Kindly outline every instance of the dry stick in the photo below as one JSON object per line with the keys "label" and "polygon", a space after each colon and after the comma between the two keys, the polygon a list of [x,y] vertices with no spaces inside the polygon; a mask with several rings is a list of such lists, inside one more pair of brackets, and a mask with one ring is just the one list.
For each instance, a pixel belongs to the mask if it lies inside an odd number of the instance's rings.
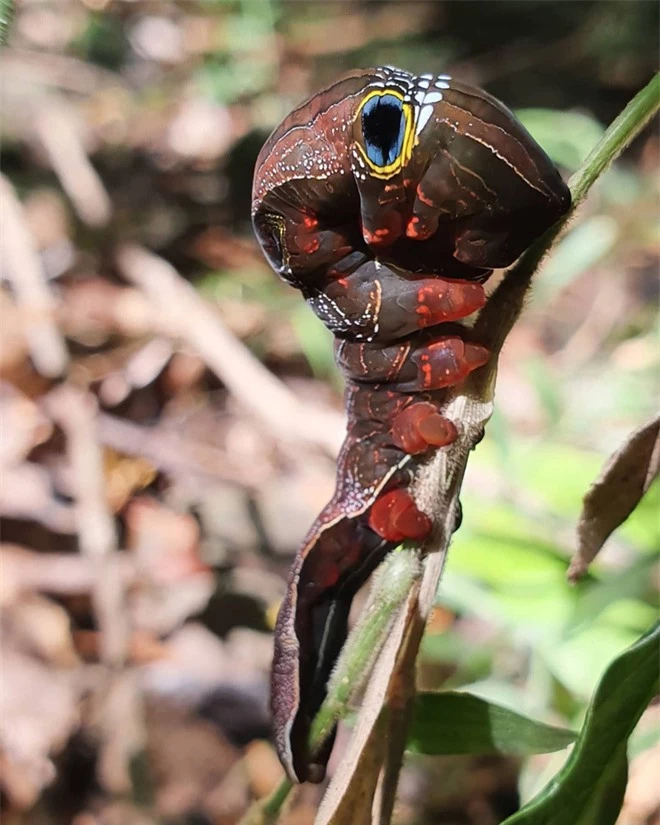
{"label": "dry stick", "polygon": [[[493,355],[487,365],[471,374],[465,382],[452,393],[442,413],[462,423],[462,435],[448,450],[441,450],[421,469],[416,483],[415,496],[418,506],[433,518],[434,530],[422,549],[427,555],[421,582],[412,586],[413,610],[406,610],[410,619],[390,682],[390,691],[400,708],[405,698],[414,696],[414,670],[417,653],[427,618],[432,608],[444,565],[454,523],[460,489],[470,451],[479,441],[492,411],[498,355],[523,306],[532,277],[542,260],[567,226],[575,210],[601,174],[648,122],[660,107],[660,75],[656,75],[615,120],[569,183],[573,198],[572,210],[532,246],[512,268],[488,302],[474,327],[474,338],[490,348]],[[389,825],[407,730],[396,731],[396,738],[385,755],[383,780],[374,808],[374,823]],[[250,810],[242,822],[275,822],[292,787],[286,778],[265,802]],[[385,648],[379,655],[372,676],[373,683],[386,654]],[[398,712],[397,722],[404,727],[410,713]],[[334,695],[329,694],[319,714],[336,701]],[[387,593],[372,593],[372,600],[387,599]],[[344,715],[349,705],[346,700],[343,713],[335,707],[335,717]],[[337,673],[333,684],[342,685],[342,673]],[[328,822],[333,813],[326,811],[320,821]],[[361,648],[357,640],[352,646],[357,650]]]}
{"label": "dry stick", "polygon": [[93,396],[69,385],[65,385],[46,396],[43,403],[47,411],[61,426],[67,439],[67,449],[71,466],[75,503],[75,515],[81,552],[96,567],[97,579],[93,592],[93,601],[102,640],[102,661],[110,667],[120,667],[125,660],[129,634],[118,556],[117,541],[113,519],[106,501],[103,459],[97,436],[97,404]]}
{"label": "dry stick", "polygon": [[230,459],[224,451],[206,443],[190,440],[163,426],[152,427],[141,425],[102,412],[98,417],[98,436],[101,443],[118,452],[146,458],[158,468],[178,477],[196,477],[239,484],[247,490],[254,491],[259,486],[253,470]]}
{"label": "dry stick", "polygon": [[278,438],[293,443],[308,442],[319,446],[332,455],[336,455],[343,439],[343,416],[303,405],[286,386],[267,370],[225,326],[220,318],[168,262],[138,246],[128,245],[121,248],[118,254],[118,262],[123,275],[135,285],[141,288],[157,308],[172,331],[197,352],[239,402],[261,419]]}
{"label": "dry stick", "polygon": [[64,341],[54,321],[55,302],[49,289],[41,263],[31,235],[27,227],[22,207],[11,184],[4,176],[0,175],[0,250],[3,267],[3,276],[11,283],[17,303],[23,314],[27,342],[35,368],[43,375],[49,378],[59,377],[65,370],[68,362],[68,355]]}
{"label": "dry stick", "polygon": [[111,202],[101,179],[89,160],[83,144],[80,127],[76,122],[76,116],[64,102],[53,96],[37,102],[38,107],[35,118],[35,127],[37,134],[47,153],[54,171],[82,221],[93,227],[100,227],[106,225],[111,216]]}
{"label": "dry stick", "polygon": [[117,90],[128,94],[128,86],[120,75],[70,56],[27,49],[12,46],[3,48],[0,52],[0,75],[3,77],[5,88],[19,84],[25,85],[26,81],[37,87],[57,87],[67,92],[91,96],[100,91],[109,90]]}
{"label": "dry stick", "polygon": [[[99,583],[95,564],[89,557],[69,553],[37,552],[13,543],[0,543],[0,559],[2,563],[2,586],[0,598],[3,604],[18,601],[25,593],[37,592],[62,595],[87,594]],[[136,580],[136,567],[131,558],[124,554],[120,559],[119,568],[122,581],[126,587]]]}
{"label": "dry stick", "polygon": [[131,789],[130,763],[142,746],[143,736],[141,707],[134,674],[124,668],[131,636],[124,590],[124,577],[112,515],[106,501],[102,453],[97,439],[96,426],[97,403],[93,396],[70,385],[64,385],[46,397],[43,405],[64,430],[72,472],[78,533],[81,552],[88,558],[95,570],[92,599],[100,633],[101,659],[105,667],[95,698],[96,721],[102,734],[98,771],[101,784],[112,793],[128,793]]}

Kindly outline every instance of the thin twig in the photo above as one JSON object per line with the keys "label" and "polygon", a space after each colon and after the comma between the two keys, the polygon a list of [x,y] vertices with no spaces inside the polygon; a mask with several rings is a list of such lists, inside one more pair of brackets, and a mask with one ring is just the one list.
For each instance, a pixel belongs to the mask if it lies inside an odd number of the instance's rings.
{"label": "thin twig", "polygon": [[46,409],[62,428],[67,439],[67,448],[72,471],[77,529],[81,552],[96,566],[97,579],[93,594],[93,601],[102,637],[102,661],[110,667],[121,666],[125,658],[129,634],[121,577],[118,564],[117,541],[113,519],[106,501],[102,452],[98,443],[96,418],[97,404],[93,397],[69,385],[65,385],[46,396],[43,403]]}
{"label": "thin twig", "polygon": [[22,207],[11,184],[4,176],[0,175],[0,213],[1,241],[0,248],[5,278],[11,283],[17,303],[23,314],[25,326],[25,333],[30,353],[36,369],[43,375],[49,378],[59,377],[65,370],[68,362],[68,355],[65,343],[54,321],[55,302],[49,289],[41,263],[31,235],[27,227]]}
{"label": "thin twig", "polygon": [[237,400],[266,424],[272,433],[282,440],[295,443],[306,442],[315,444],[335,456],[343,439],[343,418],[339,415],[304,405],[273,374],[268,371],[226,327],[221,319],[168,262],[138,246],[126,245],[118,252],[118,261],[121,271],[128,280],[142,289],[177,335],[199,354],[214,373],[220,378]]}
{"label": "thin twig", "polygon": [[102,227],[109,221],[112,209],[110,199],[101,179],[91,163],[83,145],[80,129],[76,123],[74,112],[69,109],[65,103],[53,96],[36,103],[38,107],[34,121],[36,132],[47,153],[53,168],[64,190],[67,194],[81,220],[93,227]]}
{"label": "thin twig", "polygon": [[230,460],[225,452],[211,445],[183,437],[163,426],[148,427],[101,412],[98,417],[98,436],[101,443],[119,452],[130,455],[142,456],[151,462],[159,469],[180,477],[192,476],[238,483],[247,490],[256,490],[259,482],[258,472]]}
{"label": "thin twig", "polygon": [[98,777],[102,786],[112,793],[125,794],[132,790],[130,766],[137,752],[143,747],[144,735],[140,697],[135,675],[125,667],[129,653],[130,631],[122,568],[112,516],[106,503],[102,453],[97,438],[97,403],[93,396],[67,384],[46,396],[44,406],[64,430],[73,477],[78,534],[81,551],[96,569],[92,598],[100,633],[100,657],[105,669],[94,699],[95,712],[93,721],[102,733],[98,764]]}
{"label": "thin twig", "polygon": [[[30,592],[40,592],[63,595],[85,594],[93,590],[97,583],[96,566],[88,557],[69,553],[50,553],[37,552],[21,546],[4,542],[0,547],[0,558],[2,562],[2,586],[0,600],[3,604],[13,602]],[[120,575],[124,586],[128,586],[136,579],[136,569],[132,558],[125,554],[119,561]]]}
{"label": "thin twig", "polygon": [[113,89],[129,90],[121,75],[79,59],[70,56],[12,46],[3,48],[0,58],[0,73],[3,78],[5,89],[18,83],[30,82],[38,87],[58,87],[69,92],[85,95],[93,95],[100,90]]}

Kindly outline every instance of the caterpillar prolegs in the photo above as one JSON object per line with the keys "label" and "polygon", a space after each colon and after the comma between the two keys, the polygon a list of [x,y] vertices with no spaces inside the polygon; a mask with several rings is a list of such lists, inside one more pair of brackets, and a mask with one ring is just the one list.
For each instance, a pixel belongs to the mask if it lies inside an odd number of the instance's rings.
{"label": "caterpillar prolegs", "polygon": [[386,554],[404,540],[423,541],[432,527],[427,516],[417,508],[409,492],[421,459],[456,440],[459,425],[438,412],[445,392],[487,361],[489,354],[458,322],[485,305],[484,283],[494,268],[507,266],[570,208],[570,193],[552,163],[509,110],[486,93],[442,75],[412,75],[391,67],[352,71],[293,111],[271,135],[258,157],[254,179],[252,213],[255,232],[273,269],[300,292],[336,338],[335,357],[346,379],[347,435],[338,460],[336,491],[308,533],[294,562],[276,627],[271,696],[277,750],[288,775],[295,781],[321,781],[332,742],[319,754],[310,754],[307,743],[311,721],[323,700],[329,676],[346,636],[348,614],[353,596]]}

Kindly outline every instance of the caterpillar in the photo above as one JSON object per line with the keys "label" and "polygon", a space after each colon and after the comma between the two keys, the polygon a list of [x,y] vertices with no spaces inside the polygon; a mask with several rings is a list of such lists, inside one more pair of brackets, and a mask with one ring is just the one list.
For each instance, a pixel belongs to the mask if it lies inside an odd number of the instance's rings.
{"label": "caterpillar", "polygon": [[420,461],[456,440],[459,425],[438,412],[445,390],[488,361],[489,353],[459,322],[483,307],[487,298],[483,285],[495,268],[507,266],[570,208],[570,193],[550,159],[506,107],[487,93],[443,74],[413,74],[390,67],[351,71],[291,112],[266,141],[256,161],[252,197],[252,219],[256,236],[275,273],[302,293],[311,308],[335,336],[335,357],[346,379],[347,435],[338,458],[336,491],[309,531],[292,565],[286,594],[276,623],[271,698],[276,749],[288,776],[295,781],[322,781],[332,745],[332,737],[318,754],[308,751],[310,723],[325,697],[327,681],[347,634],[348,614],[353,597],[384,556],[404,540],[421,542],[432,528],[429,518],[416,507],[409,490]]}

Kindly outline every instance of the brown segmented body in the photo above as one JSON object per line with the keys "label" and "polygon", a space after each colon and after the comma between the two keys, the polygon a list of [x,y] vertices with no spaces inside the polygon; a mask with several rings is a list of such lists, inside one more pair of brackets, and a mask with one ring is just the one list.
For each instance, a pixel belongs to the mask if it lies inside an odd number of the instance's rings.
{"label": "brown segmented body", "polygon": [[443,75],[412,75],[390,67],[353,71],[293,111],[273,133],[259,155],[255,171],[252,214],[256,234],[275,272],[302,292],[308,303],[337,338],[336,357],[347,380],[348,434],[338,460],[336,493],[310,530],[296,558],[276,627],[272,695],[276,746],[288,774],[297,781],[322,779],[331,742],[319,753],[310,755],[307,743],[310,722],[324,697],[326,681],[345,637],[348,612],[353,595],[380,560],[402,539],[421,540],[431,526],[406,492],[422,459],[455,439],[458,422],[450,422],[439,413],[446,390],[486,361],[488,354],[457,322],[481,307],[486,299],[481,285],[495,267],[506,266],[568,209],[571,197],[552,163],[510,112],[489,94]]}

